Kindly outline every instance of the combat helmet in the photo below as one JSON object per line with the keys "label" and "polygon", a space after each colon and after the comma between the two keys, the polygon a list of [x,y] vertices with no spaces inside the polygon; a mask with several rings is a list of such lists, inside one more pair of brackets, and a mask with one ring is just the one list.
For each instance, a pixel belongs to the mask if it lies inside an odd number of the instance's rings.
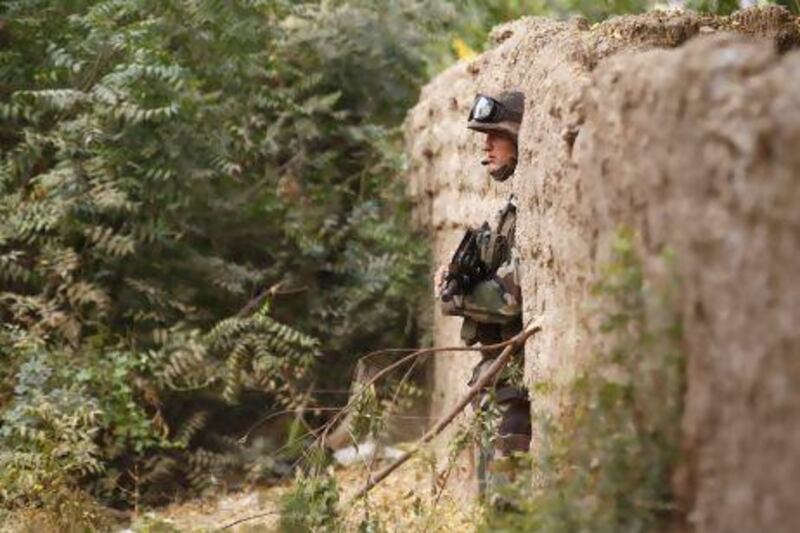
{"label": "combat helmet", "polygon": [[524,109],[524,93],[517,91],[505,91],[493,96],[479,93],[475,99],[468,118],[468,128],[478,132],[487,133],[494,131],[504,132],[512,137],[516,143]]}

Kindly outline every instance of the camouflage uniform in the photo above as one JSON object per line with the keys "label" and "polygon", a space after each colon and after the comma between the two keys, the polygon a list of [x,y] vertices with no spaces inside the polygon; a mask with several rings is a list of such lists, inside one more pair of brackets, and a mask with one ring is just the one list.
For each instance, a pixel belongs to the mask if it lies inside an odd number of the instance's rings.
{"label": "camouflage uniform", "polygon": [[[515,250],[513,244],[515,219],[508,230],[509,252],[490,279],[480,282],[466,295],[454,295],[450,301],[441,303],[444,314],[464,317],[460,336],[468,346],[477,343],[484,345],[496,344],[510,338],[521,332],[521,295]],[[486,409],[492,396],[500,413],[500,419],[495,430],[492,448],[483,447],[479,457],[479,487],[482,497],[491,480],[480,474],[489,470],[489,464],[498,457],[506,457],[515,452],[528,452],[531,437],[530,406],[526,389],[514,384],[513,375],[521,376],[521,363],[523,359],[521,353],[502,374],[493,386],[486,389],[473,406],[477,409]],[[501,349],[481,350],[482,360],[474,369],[469,385],[473,384],[499,354]],[[497,222],[493,231],[497,231]]]}

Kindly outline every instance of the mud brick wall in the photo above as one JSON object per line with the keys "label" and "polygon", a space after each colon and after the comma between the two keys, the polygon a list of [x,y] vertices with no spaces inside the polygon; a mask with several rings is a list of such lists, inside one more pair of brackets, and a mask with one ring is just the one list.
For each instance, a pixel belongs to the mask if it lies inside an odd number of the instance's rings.
{"label": "mud brick wall", "polygon": [[[425,89],[406,122],[409,191],[416,204],[416,221],[430,232],[436,263],[446,263],[464,228],[490,218],[512,192],[520,205],[517,238],[521,259],[525,320],[536,318],[544,330],[526,346],[526,380],[567,379],[579,365],[588,346],[581,311],[593,281],[608,258],[611,240],[621,223],[635,230],[646,256],[645,267],[668,245],[676,253],[682,286],[680,301],[688,361],[684,421],[684,467],[676,482],[687,507],[690,526],[699,531],[796,531],[800,488],[800,53],[791,46],[797,42],[797,22],[776,7],[746,10],[727,18],[700,17],[690,13],[658,13],[613,19],[590,29],[581,19],[564,22],[530,18],[499,27],[493,34],[494,47],[470,63],[460,63],[437,77]],[[518,88],[526,93],[526,111],[520,134],[520,157],[516,175],[503,185],[490,181],[479,164],[482,136],[464,128],[474,93]],[[434,372],[434,415],[463,395],[476,356],[454,353],[437,356]],[[459,320],[435,314],[436,344],[458,344]],[[550,398],[536,396],[535,401],[546,406]]]}

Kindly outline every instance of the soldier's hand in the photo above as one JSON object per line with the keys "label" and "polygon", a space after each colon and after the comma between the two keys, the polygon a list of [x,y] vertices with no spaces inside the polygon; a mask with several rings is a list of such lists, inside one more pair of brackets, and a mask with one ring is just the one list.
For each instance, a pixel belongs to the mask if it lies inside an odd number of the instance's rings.
{"label": "soldier's hand", "polygon": [[444,287],[444,283],[448,268],[447,265],[440,265],[436,272],[434,276],[433,282],[434,288],[434,294],[437,299],[441,296],[442,291]]}

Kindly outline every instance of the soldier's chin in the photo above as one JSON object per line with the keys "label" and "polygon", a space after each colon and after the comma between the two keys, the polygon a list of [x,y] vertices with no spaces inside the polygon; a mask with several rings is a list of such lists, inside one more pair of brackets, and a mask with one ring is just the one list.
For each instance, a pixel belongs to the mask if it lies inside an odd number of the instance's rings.
{"label": "soldier's chin", "polygon": [[489,167],[488,171],[493,180],[500,182],[505,181],[513,175],[516,165],[507,164],[502,166],[494,165]]}

